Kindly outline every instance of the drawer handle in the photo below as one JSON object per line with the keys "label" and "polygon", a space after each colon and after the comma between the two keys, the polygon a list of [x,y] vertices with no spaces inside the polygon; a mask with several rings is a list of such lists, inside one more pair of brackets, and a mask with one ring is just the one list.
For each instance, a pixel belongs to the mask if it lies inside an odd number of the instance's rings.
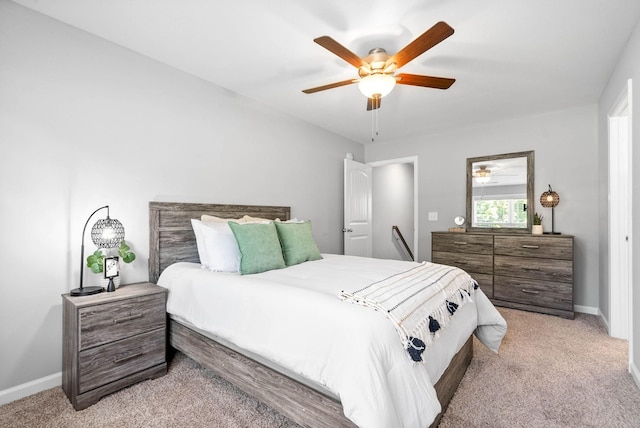
{"label": "drawer handle", "polygon": [[522,267],[523,270],[528,271],[538,271],[541,269],[538,267]]}
{"label": "drawer handle", "polygon": [[143,317],[143,314],[141,313],[139,314],[137,314],[125,317],[118,319],[113,319],[113,324],[123,323],[126,322],[141,318]]}
{"label": "drawer handle", "polygon": [[522,292],[529,294],[538,295],[539,293],[540,292],[535,290],[531,290],[525,289],[523,287]]}
{"label": "drawer handle", "polygon": [[115,364],[119,364],[139,357],[145,354],[143,352],[139,352],[134,354],[133,354],[120,358],[114,357],[113,363]]}
{"label": "drawer handle", "polygon": [[456,260],[455,262],[456,264],[460,264],[465,265],[469,263],[466,261],[460,261]]}
{"label": "drawer handle", "polygon": [[527,249],[539,249],[539,246],[537,245],[525,245],[527,244],[523,245],[522,244],[522,248]]}
{"label": "drawer handle", "polygon": [[454,241],[454,244],[459,245],[467,245],[467,242],[461,241]]}

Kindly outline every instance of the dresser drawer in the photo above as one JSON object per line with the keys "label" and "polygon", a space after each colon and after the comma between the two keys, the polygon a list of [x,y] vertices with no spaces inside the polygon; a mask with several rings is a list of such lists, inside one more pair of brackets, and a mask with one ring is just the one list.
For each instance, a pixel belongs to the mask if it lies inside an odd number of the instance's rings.
{"label": "dresser drawer", "polygon": [[119,341],[96,347],[80,352],[79,357],[79,393],[83,393],[122,378],[131,374],[165,362],[165,330],[163,328],[127,338]]}
{"label": "dresser drawer", "polygon": [[494,254],[499,255],[506,255],[533,258],[539,258],[573,261],[573,239],[569,237],[535,236],[526,235],[528,236],[495,236],[494,247]]}
{"label": "dresser drawer", "polygon": [[494,279],[493,275],[473,273],[469,275],[471,275],[473,279],[477,281],[480,288],[488,298],[493,298]]}
{"label": "dresser drawer", "polygon": [[572,261],[565,260],[543,259],[520,257],[500,256],[496,255],[494,258],[495,269],[494,274],[502,276],[526,278],[544,281],[548,281],[573,283],[573,265]]}
{"label": "dresser drawer", "polygon": [[164,328],[166,324],[165,293],[157,293],[148,295],[83,308],[79,309],[80,337],[79,349],[82,350],[131,336],[158,328]]}
{"label": "dresser drawer", "polygon": [[505,277],[496,275],[494,278],[494,299],[498,299],[543,307],[553,308],[562,310],[573,311],[573,301],[572,284],[535,280],[528,280],[520,278]]}
{"label": "dresser drawer", "polygon": [[435,263],[458,267],[471,274],[478,273],[490,275],[493,274],[493,255],[486,255],[446,252],[434,251],[432,254],[432,262]]}
{"label": "dresser drawer", "polygon": [[432,251],[442,252],[465,253],[490,255],[493,254],[493,235],[487,235],[460,233],[447,233],[443,234],[437,233],[432,233]]}

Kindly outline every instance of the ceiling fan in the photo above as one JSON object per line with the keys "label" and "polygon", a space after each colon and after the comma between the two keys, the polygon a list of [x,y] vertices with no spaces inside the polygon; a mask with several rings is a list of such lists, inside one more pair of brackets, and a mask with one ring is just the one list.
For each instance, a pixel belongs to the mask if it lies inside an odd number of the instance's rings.
{"label": "ceiling fan", "polygon": [[491,170],[486,167],[488,166],[484,165],[480,165],[478,170],[476,170],[473,174],[473,178],[475,178],[477,182],[481,184],[485,184],[489,182],[491,179]]}
{"label": "ceiling fan", "polygon": [[454,83],[456,79],[403,73],[395,74],[396,70],[452,35],[455,31],[447,23],[440,21],[394,55],[390,55],[383,48],[373,48],[367,57],[361,58],[327,35],[314,39],[316,43],[333,53],[358,69],[359,78],[350,79],[304,90],[304,93],[309,94],[350,84],[357,83],[360,90],[367,98],[367,111],[380,108],[381,98],[388,94],[397,84],[427,87],[441,89],[447,89]]}

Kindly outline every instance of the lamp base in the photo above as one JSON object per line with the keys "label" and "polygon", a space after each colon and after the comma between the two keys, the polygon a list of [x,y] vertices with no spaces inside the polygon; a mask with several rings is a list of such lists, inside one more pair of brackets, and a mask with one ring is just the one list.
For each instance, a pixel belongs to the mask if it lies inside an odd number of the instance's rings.
{"label": "lamp base", "polygon": [[70,291],[70,295],[73,296],[83,296],[96,294],[100,293],[104,291],[103,287],[97,286],[89,286],[91,287],[86,287],[74,289]]}

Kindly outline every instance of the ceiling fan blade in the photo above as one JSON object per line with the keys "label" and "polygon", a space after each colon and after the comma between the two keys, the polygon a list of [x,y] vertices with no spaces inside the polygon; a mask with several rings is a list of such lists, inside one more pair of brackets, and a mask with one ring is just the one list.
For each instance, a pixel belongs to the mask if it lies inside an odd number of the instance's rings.
{"label": "ceiling fan blade", "polygon": [[397,80],[396,84],[402,84],[407,85],[427,87],[441,89],[448,89],[455,81],[455,79],[420,75],[410,74],[401,73],[396,75]]}
{"label": "ceiling fan blade", "polygon": [[322,36],[314,39],[314,43],[315,42],[357,68],[361,67],[363,65],[368,65],[365,61],[333,39],[328,36]]}
{"label": "ceiling fan blade", "polygon": [[444,22],[440,21],[433,26],[390,58],[387,62],[387,65],[396,62],[398,69],[426,51],[444,40],[454,33],[454,29]]}
{"label": "ceiling fan blade", "polygon": [[351,79],[343,81],[342,81],[329,84],[321,86],[303,90],[304,93],[309,94],[325,90],[339,87],[355,83],[359,80],[356,79]]}
{"label": "ceiling fan blade", "polygon": [[380,96],[375,98],[368,98],[367,101],[367,111],[375,110],[376,109],[380,108],[381,104],[381,100]]}

